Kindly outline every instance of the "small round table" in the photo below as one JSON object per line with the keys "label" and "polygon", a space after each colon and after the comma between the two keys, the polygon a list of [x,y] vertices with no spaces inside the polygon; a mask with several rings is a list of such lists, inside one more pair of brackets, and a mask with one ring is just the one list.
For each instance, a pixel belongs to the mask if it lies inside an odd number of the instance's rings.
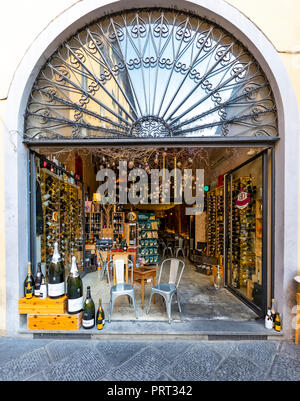
{"label": "small round table", "polygon": [[[153,286],[155,286],[156,273],[156,269],[151,267],[144,267],[146,266],[134,269],[133,275],[133,279],[134,283],[142,284],[141,285],[141,293],[142,305],[142,309],[144,309],[144,292],[145,280],[147,284],[148,279],[152,279]],[[153,296],[153,303],[155,303],[155,300]]]}

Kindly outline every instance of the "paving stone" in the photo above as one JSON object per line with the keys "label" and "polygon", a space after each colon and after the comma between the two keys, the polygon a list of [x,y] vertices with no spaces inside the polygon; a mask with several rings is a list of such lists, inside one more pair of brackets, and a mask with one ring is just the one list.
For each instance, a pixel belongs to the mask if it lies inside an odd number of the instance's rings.
{"label": "paving stone", "polygon": [[74,340],[68,341],[62,340],[58,340],[56,341],[51,341],[51,342],[47,344],[45,348],[49,355],[50,361],[52,362],[56,362],[67,357],[69,357],[75,352],[79,351],[79,349],[82,353],[86,351],[89,343],[85,341],[78,341]]}
{"label": "paving stone", "polygon": [[105,357],[105,358],[111,366],[118,366],[127,360],[131,358],[137,353],[141,351],[142,349],[147,347],[147,342],[112,341],[106,341],[104,342],[100,341],[96,341],[95,349],[98,352]]}
{"label": "paving stone", "polygon": [[275,356],[279,348],[279,342],[261,341],[242,341],[240,342],[236,342],[230,355],[237,357],[244,357],[250,360],[259,366],[265,369],[270,368],[273,362]]}
{"label": "paving stone", "polygon": [[44,371],[44,373],[48,380],[55,381],[93,381],[98,379],[104,376],[110,368],[105,358],[92,350],[87,348],[83,353],[81,350],[75,352],[68,358],[52,364]]}
{"label": "paving stone", "polygon": [[36,374],[27,378],[26,381],[47,381],[47,379],[44,374],[43,372],[40,372]]}
{"label": "paving stone", "polygon": [[159,382],[166,381],[172,381],[173,379],[168,376],[168,375],[164,373],[155,380],[157,381],[161,381]]}
{"label": "paving stone", "polygon": [[13,359],[18,358],[25,353],[31,352],[32,351],[44,347],[48,342],[44,340],[36,340],[20,338],[14,338],[4,337],[0,343],[0,366],[5,364]]}
{"label": "paving stone", "polygon": [[42,348],[26,353],[20,353],[18,358],[12,360],[0,366],[0,381],[19,381],[24,380],[29,377],[41,371],[46,368],[49,364],[49,360],[46,351]]}
{"label": "paving stone", "polygon": [[180,355],[174,362],[170,368],[164,370],[165,372],[176,380],[188,381],[192,381],[207,380],[218,365],[221,361],[222,357],[212,349],[204,344],[198,344],[194,346],[187,349],[188,350]]}
{"label": "paving stone", "polygon": [[270,380],[289,381],[300,381],[300,361],[280,354],[276,356],[270,373]]}
{"label": "paving stone", "polygon": [[112,377],[116,380],[121,381],[128,381],[132,380],[149,381],[153,380],[160,376],[163,369],[168,366],[169,362],[158,350],[150,346],[148,347],[132,357],[132,358],[110,373]]}
{"label": "paving stone", "polygon": [[202,344],[218,353],[222,358],[225,358],[229,356],[234,349],[236,342],[230,341],[204,341],[200,343]]}
{"label": "paving stone", "polygon": [[232,357],[230,356],[223,361],[210,379],[216,381],[255,381],[264,380],[265,374],[266,372],[251,361],[243,357]]}
{"label": "paving stone", "polygon": [[279,353],[282,354],[283,354],[293,359],[300,361],[300,345],[296,345],[295,343],[291,342],[283,342],[281,348],[280,346]]}
{"label": "paving stone", "polygon": [[165,341],[163,342],[153,342],[151,345],[156,348],[161,352],[162,352],[165,357],[170,361],[174,361],[176,357],[177,357],[183,352],[190,346],[194,343],[188,342],[172,341]]}

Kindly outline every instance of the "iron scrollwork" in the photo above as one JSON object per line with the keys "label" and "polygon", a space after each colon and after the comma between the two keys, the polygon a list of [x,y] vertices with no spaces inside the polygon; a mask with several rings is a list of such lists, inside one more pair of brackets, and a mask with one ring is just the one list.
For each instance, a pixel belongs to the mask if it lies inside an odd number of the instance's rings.
{"label": "iron scrollwork", "polygon": [[105,17],[81,30],[60,46],[42,68],[33,86],[27,107],[25,122],[25,138],[40,140],[44,138],[101,137],[123,137],[220,136],[277,136],[277,114],[272,91],[263,71],[250,53],[230,34],[215,24],[190,14],[166,10],[153,9],[127,12],[119,15]]}

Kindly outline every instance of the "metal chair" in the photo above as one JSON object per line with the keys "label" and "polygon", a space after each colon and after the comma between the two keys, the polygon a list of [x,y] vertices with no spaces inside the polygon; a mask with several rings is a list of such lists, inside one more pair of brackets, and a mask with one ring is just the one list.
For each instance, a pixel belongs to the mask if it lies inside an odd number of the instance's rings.
{"label": "metal chair", "polygon": [[100,262],[100,266],[102,267],[101,272],[100,279],[101,281],[104,277],[105,273],[107,273],[108,263],[109,263],[107,259],[104,259],[103,254],[103,253],[107,252],[105,250],[101,248],[96,246],[96,253],[97,251],[98,258]]}
{"label": "metal chair", "polygon": [[[117,255],[115,255],[112,261],[108,262],[108,277],[110,289],[110,304],[109,317],[108,321],[111,322],[111,317],[113,310],[115,299],[122,295],[127,295],[130,303],[131,298],[133,303],[133,304],[136,315],[136,320],[138,317],[135,299],[134,289],[132,285],[128,283],[128,269],[130,264],[131,270],[131,283],[133,283],[133,262],[129,260],[125,257],[121,257]],[[112,270],[113,272],[113,285],[111,285],[111,279],[110,275]],[[123,271],[125,266],[125,272]],[[126,276],[124,278],[124,272]]]}
{"label": "metal chair", "polygon": [[164,258],[167,251],[167,254],[169,250],[170,251],[170,255],[173,256],[173,250],[171,246],[166,244],[164,240],[163,241],[161,238],[160,243],[162,247],[163,256]]}
{"label": "metal chair", "polygon": [[[176,295],[177,302],[179,311],[181,314],[181,308],[178,296],[178,292],[177,290],[185,267],[185,263],[180,259],[173,258],[169,258],[164,260],[161,264],[158,281],[158,283],[156,286],[152,287],[150,296],[149,300],[149,304],[147,314],[149,313],[152,299],[152,296],[155,294],[161,295],[165,300],[169,323],[171,323],[171,304],[173,295]],[[161,283],[161,278],[162,272],[167,262],[170,262],[169,270],[170,269],[169,275],[169,279],[168,283]]]}
{"label": "metal chair", "polygon": [[183,238],[179,237],[177,241],[178,241],[174,248],[174,252],[177,259],[179,252],[183,253],[182,254],[184,258],[185,257],[185,253],[184,240]]}

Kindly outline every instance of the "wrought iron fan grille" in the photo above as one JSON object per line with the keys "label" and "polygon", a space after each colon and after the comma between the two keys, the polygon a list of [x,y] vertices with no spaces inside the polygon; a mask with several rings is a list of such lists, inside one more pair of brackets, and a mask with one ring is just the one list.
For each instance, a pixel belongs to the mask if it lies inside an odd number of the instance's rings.
{"label": "wrought iron fan grille", "polygon": [[137,10],[106,17],[84,28],[61,45],[42,68],[33,86],[26,110],[25,127],[25,139],[35,140],[65,138],[101,138],[105,137],[128,138],[137,137],[212,136],[277,136],[277,122],[275,105],[271,88],[263,72],[254,58],[233,36],[215,24],[190,14],[160,9],[147,10]]}

